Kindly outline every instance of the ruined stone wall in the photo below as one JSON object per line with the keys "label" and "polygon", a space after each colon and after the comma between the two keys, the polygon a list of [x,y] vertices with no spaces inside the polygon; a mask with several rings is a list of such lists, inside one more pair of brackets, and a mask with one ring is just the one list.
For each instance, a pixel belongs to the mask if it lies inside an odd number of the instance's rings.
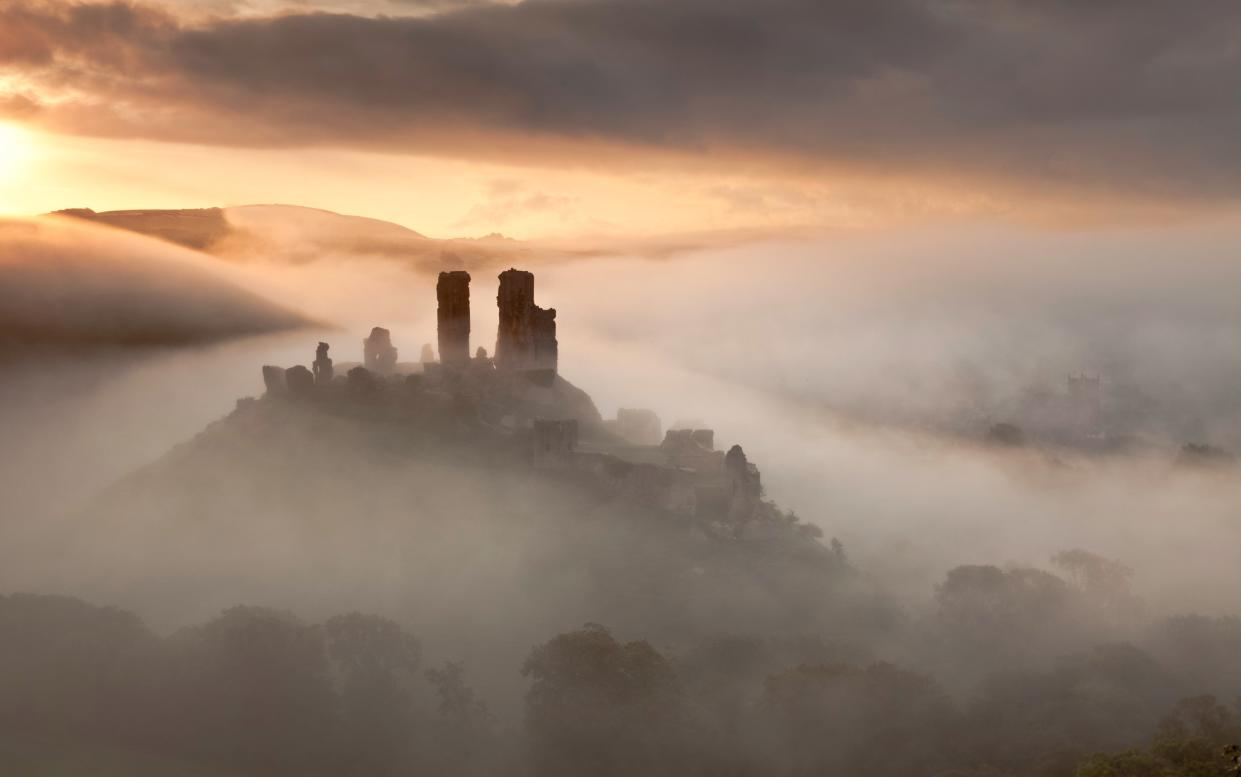
{"label": "ruined stone wall", "polygon": [[548,370],[554,373],[558,368],[558,342],[556,338],[556,309],[543,309],[532,305],[531,316],[531,331],[532,349],[529,368],[536,370]]}
{"label": "ruined stone wall", "polygon": [[363,363],[366,369],[381,374],[387,374],[393,371],[397,363],[398,351],[392,344],[389,330],[381,327],[373,327],[369,337],[363,340]]}
{"label": "ruined stone wall", "polygon": [[469,293],[470,275],[465,270],[439,273],[437,285],[437,329],[440,360],[443,364],[457,366],[469,363],[470,315],[470,302]]}
{"label": "ruined stone wall", "polygon": [[670,463],[674,466],[691,468],[697,472],[715,474],[722,472],[724,461],[724,453],[714,450],[714,431],[707,429],[669,429],[665,434],[665,439],[659,446],[668,456]]}
{"label": "ruined stone wall", "polygon": [[661,466],[653,464],[628,462],[610,454],[587,452],[578,453],[558,462],[558,468],[572,470],[586,477],[606,493],[622,499],[682,516],[694,516],[698,510],[695,485],[695,474],[689,470]]}
{"label": "ruined stone wall", "polygon": [[558,343],[556,337],[555,309],[543,309],[534,304],[534,277],[532,273],[514,269],[501,272],[497,302],[499,313],[495,362],[497,368],[512,370],[549,370],[555,372],[558,365]]}

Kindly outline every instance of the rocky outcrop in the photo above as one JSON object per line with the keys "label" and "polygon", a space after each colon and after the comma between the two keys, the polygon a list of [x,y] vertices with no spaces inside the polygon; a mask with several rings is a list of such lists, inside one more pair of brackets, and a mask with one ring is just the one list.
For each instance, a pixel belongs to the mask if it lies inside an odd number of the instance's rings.
{"label": "rocky outcrop", "polygon": [[389,330],[381,327],[373,327],[369,337],[363,341],[363,365],[366,369],[381,374],[388,374],[392,372],[397,362],[398,352],[391,342],[391,336]]}
{"label": "rocky outcrop", "polygon": [[437,285],[437,328],[440,360],[444,365],[460,366],[469,362],[470,316],[470,302],[469,293],[470,275],[464,271],[452,271],[439,273]]}
{"label": "rocky outcrop", "polygon": [[436,361],[434,349],[430,343],[427,343],[422,346],[420,357],[420,362],[423,364],[431,363]]}
{"label": "rocky outcrop", "polygon": [[316,351],[316,358],[313,364],[313,373],[316,385],[324,385],[330,382],[334,376],[333,361],[328,355],[329,348],[329,344],[324,342],[319,342]]}
{"label": "rocky outcrop", "polygon": [[555,309],[543,309],[534,304],[534,276],[531,272],[509,269],[499,275],[500,284],[497,300],[499,315],[495,360],[496,368],[510,370],[548,371],[554,376],[558,366],[558,343],[556,337]]}

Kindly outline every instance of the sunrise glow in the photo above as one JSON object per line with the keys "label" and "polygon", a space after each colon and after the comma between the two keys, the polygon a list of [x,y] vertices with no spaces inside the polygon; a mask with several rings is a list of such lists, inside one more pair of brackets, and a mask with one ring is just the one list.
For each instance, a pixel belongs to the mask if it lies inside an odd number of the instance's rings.
{"label": "sunrise glow", "polygon": [[26,169],[34,157],[35,149],[31,134],[23,128],[15,124],[0,122],[0,182],[9,183],[18,178]]}

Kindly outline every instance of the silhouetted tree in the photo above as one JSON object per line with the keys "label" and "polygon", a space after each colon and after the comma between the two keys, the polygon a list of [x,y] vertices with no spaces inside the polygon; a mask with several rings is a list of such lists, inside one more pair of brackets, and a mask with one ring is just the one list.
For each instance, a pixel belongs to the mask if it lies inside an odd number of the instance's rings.
{"label": "silhouetted tree", "polygon": [[340,769],[348,774],[393,775],[407,771],[414,760],[416,717],[413,689],[421,656],[420,644],[395,622],[385,618],[355,612],[330,618],[322,629],[339,699],[339,728]]}
{"label": "silhouetted tree", "polygon": [[690,741],[688,714],[683,691],[669,663],[645,641],[620,643],[603,627],[590,623],[582,629],[560,635],[533,650],[522,670],[533,681],[526,698],[526,720],[535,774],[544,775],[590,775],[594,776],[684,774]]}
{"label": "silhouetted tree", "polygon": [[931,678],[884,663],[875,663],[863,668],[840,665],[803,665],[768,678],[763,701],[774,734],[771,749],[781,767],[780,773],[799,775],[825,774],[890,775],[932,774],[949,763],[950,732],[957,713],[948,698]]}
{"label": "silhouetted tree", "polygon": [[1185,677],[1189,691],[1211,689],[1228,698],[1241,693],[1241,618],[1235,617],[1211,617],[1199,615],[1186,615],[1167,618],[1159,622],[1152,630],[1153,649],[1168,665],[1177,667]]}
{"label": "silhouetted tree", "polygon": [[1037,569],[1023,568],[1003,570],[996,567],[966,565],[950,570],[944,582],[937,587],[935,622],[945,661],[978,678],[1001,667],[1010,668],[1039,662],[1084,642],[1095,635],[1094,623],[1087,618],[1079,592],[1059,577]]}
{"label": "silhouetted tree", "polygon": [[1235,712],[1218,703],[1215,697],[1207,695],[1182,699],[1162,722],[1150,746],[1145,750],[1131,749],[1116,753],[1098,753],[1084,760],[1077,772],[1077,777],[1217,777],[1231,772],[1237,765],[1234,742],[1241,738],[1241,729]]}
{"label": "silhouetted tree", "polygon": [[132,614],[112,607],[97,607],[69,597],[16,594],[0,597],[0,731],[26,730],[106,737],[128,737],[141,732],[143,722],[135,714],[143,708],[145,677],[159,648],[158,639]]}
{"label": "silhouetted tree", "polygon": [[261,608],[234,607],[204,626],[182,632],[177,639],[183,695],[177,701],[188,724],[180,733],[193,749],[214,760],[267,774],[316,774],[329,770],[335,703],[321,631],[286,614]]}
{"label": "silhouetted tree", "polygon": [[1006,671],[993,676],[983,687],[979,697],[968,706],[958,738],[973,761],[1024,773],[1061,773],[1091,751],[1125,747],[1142,741],[1156,726],[1160,713],[1175,697],[1174,678],[1149,655],[1130,645],[1104,645],[1060,659],[1052,669],[1041,671]]}
{"label": "silhouetted tree", "polygon": [[482,774],[491,772],[497,765],[493,759],[497,743],[494,729],[495,721],[492,715],[465,681],[464,664],[460,662],[446,662],[441,669],[428,669],[424,674],[438,696],[437,715],[432,724],[434,748],[432,754],[435,772],[441,774]]}

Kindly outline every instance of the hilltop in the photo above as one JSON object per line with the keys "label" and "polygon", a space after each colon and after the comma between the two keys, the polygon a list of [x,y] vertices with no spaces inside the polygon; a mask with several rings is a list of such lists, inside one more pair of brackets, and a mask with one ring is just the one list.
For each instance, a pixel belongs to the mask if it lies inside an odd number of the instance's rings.
{"label": "hilltop", "polygon": [[[467,352],[468,275],[460,271],[440,276],[439,358],[429,343],[418,362],[401,361],[387,331],[377,326],[363,344],[362,363],[335,362],[322,342],[310,366],[263,366],[264,394],[240,399],[234,412],[103,494],[80,519],[110,539],[69,551],[127,593],[129,568],[160,575],[167,586],[148,601],[126,603],[158,616],[167,591],[191,589],[203,613],[240,599],[296,606],[293,591],[316,590],[315,606],[339,608],[387,601],[399,616],[431,619],[448,634],[470,633],[488,643],[499,632],[535,638],[546,629],[598,619],[677,641],[729,630],[801,633],[855,605],[856,581],[839,545],[820,542],[820,531],[766,498],[758,466],[748,461],[740,445],[716,446],[712,429],[663,429],[654,413],[633,408],[604,420],[589,395],[559,374],[554,312],[534,305],[532,274],[510,269],[501,275],[500,334],[495,355]],[[464,600],[448,593],[471,591]]]}

